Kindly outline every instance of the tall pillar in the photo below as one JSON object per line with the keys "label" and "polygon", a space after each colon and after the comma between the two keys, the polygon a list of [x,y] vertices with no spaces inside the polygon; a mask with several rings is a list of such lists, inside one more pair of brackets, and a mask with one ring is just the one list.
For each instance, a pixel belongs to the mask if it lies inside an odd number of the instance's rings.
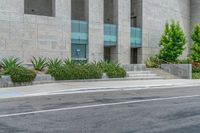
{"label": "tall pillar", "polygon": [[71,1],[73,0],[57,0],[55,4],[56,4],[55,10],[56,8],[55,16],[56,14],[56,19],[62,18],[65,19],[61,21],[63,21],[63,38],[64,38],[66,54],[64,54],[65,58],[71,58],[71,17],[72,19],[71,14],[72,14],[71,11],[71,5],[72,7]]}
{"label": "tall pillar", "polygon": [[114,0],[114,9],[113,13],[114,17],[113,19],[115,24],[117,24],[118,30],[118,36],[117,43],[118,41],[117,47],[112,49],[111,54],[111,58],[116,60],[121,64],[130,64],[131,48],[130,42],[131,28],[131,1],[129,0]]}
{"label": "tall pillar", "polygon": [[100,61],[104,59],[104,1],[102,0],[86,0],[86,6],[87,6],[86,10],[88,10],[88,17],[89,29],[88,48],[88,52],[89,62],[98,61]]}

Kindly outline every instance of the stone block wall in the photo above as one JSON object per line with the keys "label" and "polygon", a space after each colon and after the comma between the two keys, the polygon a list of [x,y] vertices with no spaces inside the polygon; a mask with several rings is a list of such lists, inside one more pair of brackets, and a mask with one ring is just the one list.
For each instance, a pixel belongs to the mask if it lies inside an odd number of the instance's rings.
{"label": "stone block wall", "polygon": [[[56,0],[55,17],[24,14],[24,0],[0,0],[0,59],[5,57],[14,56],[19,57],[25,61],[25,63],[30,63],[30,58],[33,56],[55,57],[70,58],[71,56],[71,2],[77,3],[77,0]],[[142,48],[138,50],[138,63],[144,63],[147,57],[158,53],[159,49],[158,45],[163,32],[166,21],[173,19],[179,21],[188,39],[188,46],[184,52],[183,57],[188,55],[191,42],[190,36],[191,30],[194,24],[200,22],[200,4],[199,0],[134,0],[132,6],[135,14],[137,17],[137,26],[141,28],[143,33],[142,42]],[[103,0],[85,0],[87,3],[81,6],[85,11],[81,13],[84,18],[79,18],[89,22],[89,61],[98,60],[103,60],[103,20],[104,22],[103,11],[104,7]],[[111,53],[113,58],[118,60],[122,64],[130,64],[130,18],[131,12],[130,8],[131,2],[130,0],[113,0],[113,10],[114,12],[112,20],[115,24],[118,24],[118,45]],[[75,15],[74,16],[79,15],[74,8]]]}
{"label": "stone block wall", "polygon": [[192,79],[192,65],[190,64],[161,64],[161,69],[163,69],[163,70],[176,76],[184,79]]}
{"label": "stone block wall", "polygon": [[30,63],[30,58],[33,56],[56,57],[69,57],[70,59],[71,53],[71,41],[70,37],[71,31],[71,0],[56,0],[56,8],[55,6],[56,12],[55,17],[42,16],[36,15],[24,14],[24,0],[0,0],[0,59],[5,57],[14,56],[23,59],[25,63]]}
{"label": "stone block wall", "polygon": [[188,42],[187,46],[188,46],[185,50],[182,57],[186,57],[187,56],[189,52],[190,38],[190,0],[143,0],[142,2],[143,8],[142,6],[143,12],[142,10],[143,17],[142,17],[143,41],[142,46],[143,44],[142,51],[142,61],[143,63],[146,59],[146,58],[159,52],[159,46],[158,46],[161,36],[163,32],[166,21],[170,21],[172,20],[179,21],[187,37]]}

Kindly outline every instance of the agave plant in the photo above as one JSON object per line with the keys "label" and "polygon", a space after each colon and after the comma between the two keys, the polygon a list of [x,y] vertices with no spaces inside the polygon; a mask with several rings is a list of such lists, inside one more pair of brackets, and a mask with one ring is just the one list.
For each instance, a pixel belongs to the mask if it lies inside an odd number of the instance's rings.
{"label": "agave plant", "polygon": [[74,66],[75,64],[75,62],[69,59],[65,59],[63,62],[63,65],[66,66]]}
{"label": "agave plant", "polygon": [[44,69],[47,65],[46,58],[38,57],[39,58],[33,57],[33,60],[32,58],[31,62],[35,70],[39,71],[43,71]]}
{"label": "agave plant", "polygon": [[54,68],[58,68],[58,67],[62,66],[62,59],[56,58],[49,58],[49,60],[47,64],[48,68],[50,69]]}
{"label": "agave plant", "polygon": [[9,58],[3,58],[1,62],[0,61],[0,65],[4,70],[13,68],[22,67],[22,60],[21,62],[19,58],[11,57]]}
{"label": "agave plant", "polygon": [[151,68],[158,68],[160,64],[160,63],[159,59],[157,55],[149,57],[145,62],[146,66],[146,67]]}
{"label": "agave plant", "polygon": [[117,63],[113,61],[102,61],[97,64],[104,72],[106,72],[112,69],[120,68],[120,64]]}

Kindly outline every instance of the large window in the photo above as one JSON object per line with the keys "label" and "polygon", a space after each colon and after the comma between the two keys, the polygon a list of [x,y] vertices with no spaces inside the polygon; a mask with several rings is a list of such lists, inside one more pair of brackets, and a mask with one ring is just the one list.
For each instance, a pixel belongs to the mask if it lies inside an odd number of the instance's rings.
{"label": "large window", "polygon": [[55,0],[25,0],[24,3],[24,7],[25,5],[24,10],[25,14],[41,15],[46,16],[55,16]]}

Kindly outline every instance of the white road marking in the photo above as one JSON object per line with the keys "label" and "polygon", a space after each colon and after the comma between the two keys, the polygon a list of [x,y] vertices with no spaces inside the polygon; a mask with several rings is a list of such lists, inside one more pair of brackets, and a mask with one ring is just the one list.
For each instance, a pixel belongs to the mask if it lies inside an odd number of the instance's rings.
{"label": "white road marking", "polygon": [[10,114],[0,115],[0,118],[13,117],[17,116],[30,115],[46,113],[62,111],[75,110],[79,109],[94,108],[100,107],[111,106],[122,105],[127,104],[142,103],[147,102],[160,101],[171,100],[180,99],[184,99],[195,98],[200,97],[200,95],[192,95],[188,96],[180,96],[176,97],[160,98],[154,99],[138,100],[122,102],[112,103],[103,104],[89,105],[73,107],[63,108],[53,109],[37,111],[28,112],[18,113]]}

